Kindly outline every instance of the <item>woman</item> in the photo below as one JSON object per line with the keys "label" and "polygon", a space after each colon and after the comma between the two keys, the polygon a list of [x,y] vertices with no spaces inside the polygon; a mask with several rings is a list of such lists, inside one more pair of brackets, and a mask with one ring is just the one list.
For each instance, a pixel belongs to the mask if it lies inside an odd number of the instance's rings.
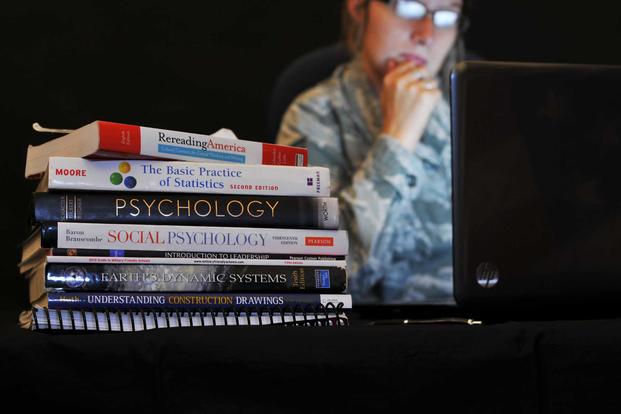
{"label": "woman", "polygon": [[349,289],[357,303],[453,303],[452,281],[449,106],[439,88],[438,76],[458,37],[462,0],[394,0],[388,1],[346,0],[344,5],[348,23],[349,42],[354,52],[354,59],[338,68],[330,78],[296,98],[284,116],[277,142],[283,144],[309,147],[309,163],[331,168],[332,194],[340,199],[342,226],[349,232],[350,250],[348,261]]}

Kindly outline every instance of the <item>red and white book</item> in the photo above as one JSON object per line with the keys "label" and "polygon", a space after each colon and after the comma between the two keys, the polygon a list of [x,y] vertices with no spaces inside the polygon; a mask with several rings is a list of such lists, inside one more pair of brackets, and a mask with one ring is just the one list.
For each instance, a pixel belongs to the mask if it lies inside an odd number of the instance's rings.
{"label": "red and white book", "polygon": [[348,251],[348,239],[346,230],[285,229],[232,227],[186,226],[108,224],[60,222],[56,225],[41,226],[41,242],[43,247],[121,250],[147,250],[225,252],[266,253],[324,255],[346,255]]}
{"label": "red and white book", "polygon": [[40,183],[47,184],[46,189],[42,184],[37,191],[49,189],[130,192],[185,193],[286,196],[328,197],[330,193],[330,178],[329,169],[322,167],[270,166],[219,164],[149,160],[87,160],[82,158],[50,157],[47,178]]}
{"label": "red and white book", "polygon": [[135,159],[139,158],[196,161],[203,162],[241,164],[306,166],[308,162],[308,150],[303,148],[235,139],[217,134],[207,135],[101,121],[95,121],[70,133],[40,145],[28,147],[25,174],[26,178],[36,178],[45,172],[49,157],[56,156],[91,158]]}

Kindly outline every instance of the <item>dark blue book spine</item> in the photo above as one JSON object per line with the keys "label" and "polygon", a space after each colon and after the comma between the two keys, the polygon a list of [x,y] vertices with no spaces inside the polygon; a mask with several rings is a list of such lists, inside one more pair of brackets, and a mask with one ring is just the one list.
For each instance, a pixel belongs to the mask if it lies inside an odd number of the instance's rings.
{"label": "dark blue book spine", "polygon": [[153,264],[47,263],[45,271],[45,287],[68,291],[151,292],[293,292],[340,293],[346,289],[346,272],[344,267],[310,266],[287,265],[287,266],[220,264]]}
{"label": "dark blue book spine", "polygon": [[228,253],[216,252],[194,252],[172,251],[159,251],[117,250],[87,249],[50,248],[50,256],[72,256],[95,257],[151,257],[155,258],[160,257],[164,258],[187,259],[214,259],[265,260],[275,259],[276,260],[345,260],[345,256],[300,255],[286,254],[250,253],[238,253],[232,252]]}
{"label": "dark blue book spine", "polygon": [[335,198],[303,197],[290,197],[172,194],[136,193],[63,193],[51,192],[49,193],[34,193],[34,219],[35,223],[54,222],[78,222],[101,223],[190,225],[289,228],[311,228],[334,229],[338,228],[338,204]]}
{"label": "dark blue book spine", "polygon": [[350,295],[329,295],[296,293],[282,294],[263,294],[249,293],[245,294],[207,293],[114,293],[92,292],[48,292],[48,308],[53,309],[86,309],[90,310],[105,309],[111,311],[128,309],[147,309],[151,310],[178,309],[190,310],[201,309],[224,309],[233,311],[237,310],[290,309],[299,309],[303,311],[319,308],[322,304],[322,298],[329,297],[331,305],[336,306],[340,303],[343,308],[350,308],[351,300]]}
{"label": "dark blue book spine", "polygon": [[46,248],[50,248],[55,247],[57,243],[58,227],[56,223],[52,222],[53,223],[40,223],[41,241],[41,247]]}

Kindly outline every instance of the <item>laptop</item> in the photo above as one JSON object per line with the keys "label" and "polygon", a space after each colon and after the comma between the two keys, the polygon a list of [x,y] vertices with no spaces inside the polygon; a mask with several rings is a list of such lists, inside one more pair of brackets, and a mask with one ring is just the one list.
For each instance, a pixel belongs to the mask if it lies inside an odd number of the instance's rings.
{"label": "laptop", "polygon": [[621,315],[621,67],[581,65],[481,62],[460,62],[451,76],[454,257],[454,293],[459,308],[484,319],[543,319],[603,317]]}

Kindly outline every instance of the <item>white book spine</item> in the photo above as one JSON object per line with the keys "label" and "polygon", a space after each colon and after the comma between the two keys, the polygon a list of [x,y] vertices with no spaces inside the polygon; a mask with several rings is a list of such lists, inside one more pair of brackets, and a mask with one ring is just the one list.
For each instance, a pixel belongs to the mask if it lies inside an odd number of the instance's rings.
{"label": "white book spine", "polygon": [[279,253],[288,254],[331,255],[346,255],[348,251],[347,231],[340,230],[281,229],[265,228],[186,226],[108,224],[58,222],[56,247],[65,248],[120,250],[192,251],[209,252]]}
{"label": "white book spine", "polygon": [[160,264],[173,265],[229,265],[252,266],[303,266],[326,267],[333,267],[346,268],[346,260],[292,260],[270,259],[215,259],[193,258],[167,258],[159,257],[155,258],[147,257],[110,257],[100,256],[96,257],[80,256],[47,256],[47,263],[76,264],[150,264],[156,265]]}
{"label": "white book spine", "polygon": [[107,191],[156,192],[172,192],[214,194],[233,194],[330,197],[330,179],[329,170],[324,167],[303,167],[260,165],[243,165],[143,160],[130,160],[96,161],[70,157],[49,157],[48,189]]}

